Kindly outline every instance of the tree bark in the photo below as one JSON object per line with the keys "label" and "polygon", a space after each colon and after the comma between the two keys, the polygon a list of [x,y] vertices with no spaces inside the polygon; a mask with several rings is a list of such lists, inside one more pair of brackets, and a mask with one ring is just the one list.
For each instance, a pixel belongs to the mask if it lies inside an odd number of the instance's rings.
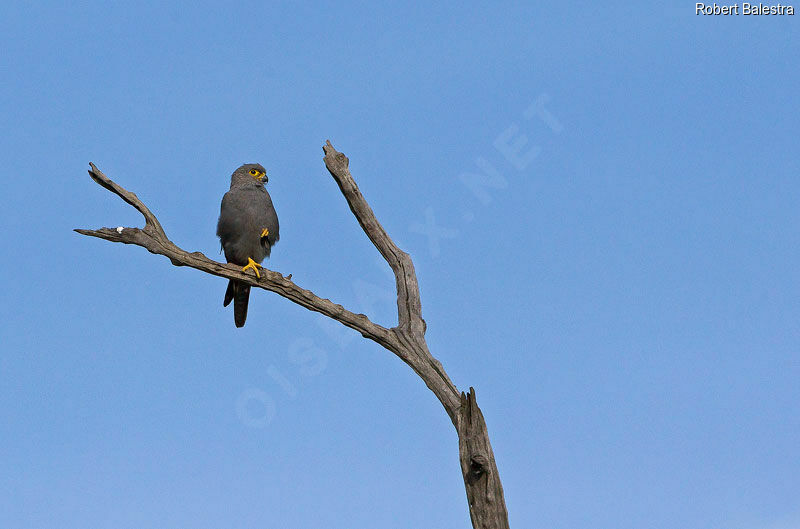
{"label": "tree bark", "polygon": [[328,141],[323,147],[325,165],[336,182],[363,230],[390,266],[396,278],[398,325],[389,329],[370,321],[364,314],[356,314],[295,284],[288,276],[263,268],[260,279],[236,266],[217,262],[198,252],[189,253],[170,241],[156,217],[133,193],[116,184],[91,163],[89,173],[95,182],[117,195],[140,212],[145,217],[145,227],[141,229],[128,227],[89,229],[75,229],[78,233],[111,241],[138,245],[155,254],[166,256],[175,266],[187,266],[214,275],[247,283],[254,287],[272,291],[310,310],[321,313],[357,331],[393,353],[410,366],[440,401],[456,429],[459,439],[459,456],[473,527],[477,529],[508,529],[509,525],[503,492],[483,415],[477,404],[473,387],[467,394],[459,392],[438,360],[430,353],[425,339],[426,323],[422,317],[419,288],[412,259],[395,244],[380,224],[349,171],[349,160]]}

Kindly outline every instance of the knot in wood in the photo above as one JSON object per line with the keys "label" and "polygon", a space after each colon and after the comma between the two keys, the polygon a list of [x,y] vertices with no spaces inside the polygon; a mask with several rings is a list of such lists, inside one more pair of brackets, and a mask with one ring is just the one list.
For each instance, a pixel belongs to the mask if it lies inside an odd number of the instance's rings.
{"label": "knot in wood", "polygon": [[344,154],[340,152],[336,152],[335,157],[337,164],[341,164],[344,168],[348,168],[349,166],[349,161],[348,157]]}
{"label": "knot in wood", "polygon": [[477,454],[473,454],[470,459],[470,465],[468,473],[468,479],[470,483],[473,483],[482,477],[486,472],[488,462],[488,458],[484,455],[479,453]]}

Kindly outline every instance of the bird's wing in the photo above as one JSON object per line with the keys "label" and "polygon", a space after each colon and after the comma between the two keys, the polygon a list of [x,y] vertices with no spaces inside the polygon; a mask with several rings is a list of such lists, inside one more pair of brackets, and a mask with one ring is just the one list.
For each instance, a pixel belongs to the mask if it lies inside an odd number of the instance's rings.
{"label": "bird's wing", "polygon": [[217,236],[220,237],[223,248],[228,241],[239,237],[246,227],[246,220],[241,208],[242,198],[234,189],[224,194],[221,205],[217,228]]}
{"label": "bird's wing", "polygon": [[265,197],[260,200],[261,206],[259,209],[259,221],[263,226],[269,230],[269,234],[267,238],[270,246],[275,244],[279,239],[279,224],[277,215],[269,194],[265,189],[264,192]]}

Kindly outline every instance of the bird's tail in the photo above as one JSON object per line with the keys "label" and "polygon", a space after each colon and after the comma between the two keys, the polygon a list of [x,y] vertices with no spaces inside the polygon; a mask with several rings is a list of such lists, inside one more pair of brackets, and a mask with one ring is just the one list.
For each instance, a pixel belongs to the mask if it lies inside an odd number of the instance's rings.
{"label": "bird's tail", "polygon": [[246,321],[250,290],[250,285],[245,284],[231,280],[229,280],[224,299],[223,306],[227,306],[233,299],[234,303],[234,318],[236,327],[243,327]]}

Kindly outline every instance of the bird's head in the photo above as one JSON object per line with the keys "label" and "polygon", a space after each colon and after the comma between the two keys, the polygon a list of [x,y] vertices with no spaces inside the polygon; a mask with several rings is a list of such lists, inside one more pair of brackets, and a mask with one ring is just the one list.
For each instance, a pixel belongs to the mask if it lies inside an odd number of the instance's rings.
{"label": "bird's head", "polygon": [[265,169],[261,164],[255,163],[245,164],[234,171],[231,178],[231,187],[235,186],[255,182],[266,184],[268,180]]}

